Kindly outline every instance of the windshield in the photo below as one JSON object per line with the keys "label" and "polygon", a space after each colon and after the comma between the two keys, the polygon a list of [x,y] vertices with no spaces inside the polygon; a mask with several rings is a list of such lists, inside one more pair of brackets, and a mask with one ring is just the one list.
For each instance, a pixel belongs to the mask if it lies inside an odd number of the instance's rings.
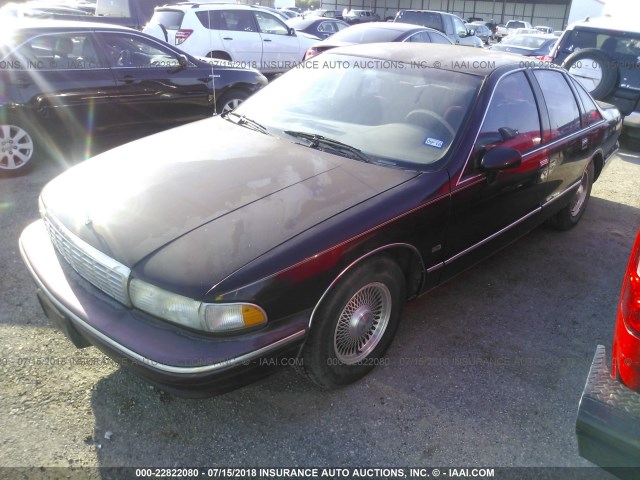
{"label": "windshield", "polygon": [[404,63],[326,53],[316,59],[310,60],[279,78],[239,106],[234,113],[262,126],[271,133],[297,143],[307,144],[299,133],[309,134],[339,142],[355,149],[374,162],[420,168],[428,165],[432,168],[448,151],[467,114],[482,80],[481,76],[409,65]]}
{"label": "windshield", "polygon": [[524,48],[537,49],[543,46],[547,42],[550,40],[546,38],[532,36],[522,35],[517,35],[505,38],[501,43],[505,45]]}

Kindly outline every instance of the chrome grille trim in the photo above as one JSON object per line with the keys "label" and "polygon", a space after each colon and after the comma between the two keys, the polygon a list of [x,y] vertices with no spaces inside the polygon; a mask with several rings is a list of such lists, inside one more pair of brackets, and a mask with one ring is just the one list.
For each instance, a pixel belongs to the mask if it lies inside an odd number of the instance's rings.
{"label": "chrome grille trim", "polygon": [[75,235],[55,219],[46,215],[43,219],[50,238],[56,250],[70,265],[76,272],[93,285],[126,306],[131,306],[128,290],[128,282],[131,270],[127,267],[96,249]]}

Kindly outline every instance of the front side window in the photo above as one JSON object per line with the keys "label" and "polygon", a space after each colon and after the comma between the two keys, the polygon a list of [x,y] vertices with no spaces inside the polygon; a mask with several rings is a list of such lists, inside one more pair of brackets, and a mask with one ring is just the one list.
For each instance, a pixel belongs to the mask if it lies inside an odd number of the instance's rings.
{"label": "front side window", "polygon": [[428,32],[420,32],[413,35],[404,41],[408,42],[429,43],[431,43],[431,39]]}
{"label": "front side window", "polygon": [[503,146],[513,148],[522,153],[538,146],[541,142],[541,126],[535,98],[528,80],[523,72],[517,72],[503,77],[496,86],[486,113],[474,150],[478,156],[496,146]]}
{"label": "front side window", "polygon": [[450,39],[442,34],[434,32],[429,33],[431,40],[432,43],[441,44],[445,44],[450,45],[453,43],[449,40]]}
{"label": "front side window", "polygon": [[534,74],[539,84],[543,94],[549,115],[551,126],[551,138],[557,138],[577,131],[581,128],[580,113],[576,100],[566,80],[564,75],[560,72],[548,70],[535,70]]}
{"label": "front side window", "polygon": [[280,35],[288,35],[289,31],[285,24],[279,20],[274,16],[270,14],[263,12],[256,11],[255,14],[259,29],[261,33]]}
{"label": "front side window", "polygon": [[179,58],[172,52],[163,48],[159,43],[150,40],[141,36],[118,33],[102,33],[101,38],[108,60],[113,68],[171,68],[180,66]]}
{"label": "front side window", "polygon": [[467,31],[466,27],[462,21],[458,18],[456,17],[452,17],[453,23],[454,25],[454,29],[457,35],[463,37],[467,35]]}

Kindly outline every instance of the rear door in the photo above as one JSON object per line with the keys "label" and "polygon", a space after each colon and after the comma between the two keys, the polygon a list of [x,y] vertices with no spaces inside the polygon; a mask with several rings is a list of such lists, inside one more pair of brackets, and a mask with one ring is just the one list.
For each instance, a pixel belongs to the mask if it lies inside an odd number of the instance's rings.
{"label": "rear door", "polygon": [[219,33],[223,49],[231,55],[232,60],[243,63],[254,68],[259,68],[263,58],[263,41],[260,35],[256,21],[252,12],[247,10],[220,10],[210,12],[213,16],[218,18],[220,29]]}
{"label": "rear door", "polygon": [[96,47],[93,32],[89,31],[72,32],[35,34],[22,39],[17,50],[9,54],[3,61],[7,69],[2,68],[2,84],[20,97],[31,117],[29,120],[42,127],[43,136],[51,136],[52,144],[61,139],[56,136],[63,132],[93,131],[97,132],[105,130],[118,123],[119,117],[114,99],[118,93],[113,75],[105,59],[100,56]]}
{"label": "rear door", "polygon": [[544,69],[534,71],[534,76],[545,100],[546,110],[543,114],[548,115],[549,123],[549,128],[544,130],[543,135],[544,141],[548,146],[549,164],[548,175],[546,181],[547,187],[544,201],[548,202],[557,198],[565,193],[580,180],[581,176],[599,143],[595,131],[588,128],[586,116],[581,115],[581,104],[573,89],[569,84],[569,80],[564,72]]}
{"label": "rear door", "polygon": [[118,93],[118,104],[122,111],[118,121],[122,129],[148,127],[152,130],[207,117],[212,111],[209,101],[208,73],[191,64],[185,67],[180,66],[180,55],[161,42],[133,33],[103,31],[98,33],[98,37],[115,77]]}

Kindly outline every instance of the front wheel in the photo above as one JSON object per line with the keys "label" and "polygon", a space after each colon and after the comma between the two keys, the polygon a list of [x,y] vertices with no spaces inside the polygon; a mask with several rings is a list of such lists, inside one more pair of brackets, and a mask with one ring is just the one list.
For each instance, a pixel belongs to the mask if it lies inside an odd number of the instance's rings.
{"label": "front wheel", "polygon": [[590,197],[591,190],[594,177],[594,164],[591,160],[584,171],[578,188],[571,199],[570,203],[547,221],[550,225],[560,230],[568,230],[574,227],[579,221],[586,209],[588,201]]}
{"label": "front wheel", "polygon": [[9,120],[6,124],[0,124],[0,174],[9,175],[26,172],[32,164],[35,152],[37,151],[37,143],[35,133],[32,129]]}
{"label": "front wheel", "polygon": [[229,112],[234,109],[250,96],[248,93],[244,91],[236,89],[232,89],[224,93],[218,100],[216,105],[217,109],[217,113],[221,114]]}
{"label": "front wheel", "polygon": [[385,363],[382,356],[391,343],[398,325],[406,298],[405,278],[401,269],[394,261],[386,257],[377,257],[367,261],[346,274],[332,290],[317,310],[308,339],[303,351],[303,359],[304,371],[313,382],[324,388],[334,388],[352,383],[361,378],[377,365]]}

